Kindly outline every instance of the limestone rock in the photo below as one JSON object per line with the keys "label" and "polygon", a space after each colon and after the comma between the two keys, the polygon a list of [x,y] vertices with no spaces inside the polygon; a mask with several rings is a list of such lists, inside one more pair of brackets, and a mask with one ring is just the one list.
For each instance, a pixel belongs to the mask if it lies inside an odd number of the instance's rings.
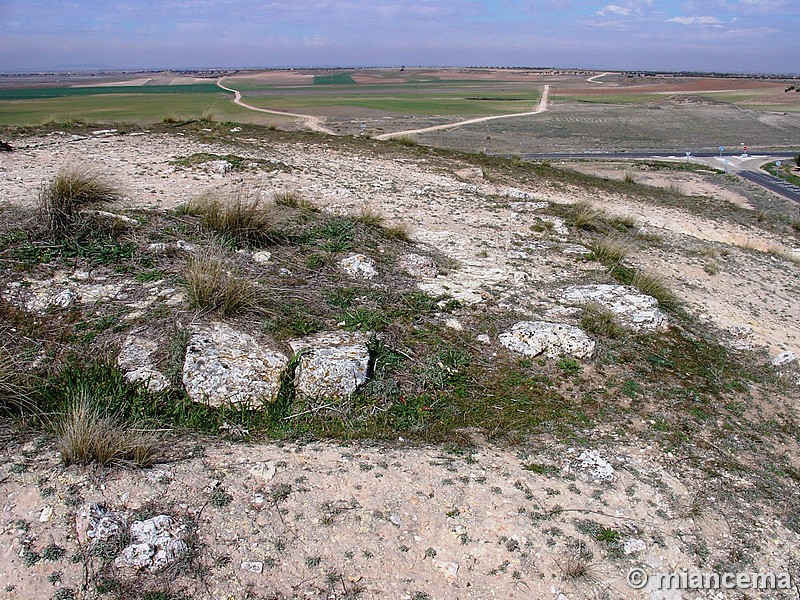
{"label": "limestone rock", "polygon": [[788,351],[777,355],[771,362],[773,366],[778,367],[788,365],[792,363],[797,362],[797,357],[792,351]]}
{"label": "limestone rock", "polygon": [[371,279],[378,275],[375,265],[375,261],[369,257],[362,254],[354,254],[342,259],[338,263],[340,268],[350,277],[356,279]]}
{"label": "limestone rock", "polygon": [[260,345],[256,339],[248,334],[234,329],[223,323],[217,322],[194,329],[188,344],[183,371],[183,382],[188,395],[193,401],[218,406],[228,402],[258,407],[264,401],[274,401],[280,386],[280,377],[288,362],[288,358],[281,352]]}
{"label": "limestone rock", "polygon": [[175,526],[172,519],[167,515],[159,515],[150,519],[135,522],[130,526],[131,544],[125,548],[115,561],[115,566],[157,571],[173,563],[189,549],[186,544],[179,536],[181,528]]}
{"label": "limestone rock", "polygon": [[568,302],[576,304],[584,304],[595,303],[607,309],[616,315],[621,324],[635,330],[645,330],[652,331],[663,330],[668,327],[668,318],[658,307],[658,302],[655,298],[641,293],[633,287],[613,284],[597,284],[595,285],[576,286],[567,289],[564,294],[564,299]]}
{"label": "limestone rock", "polygon": [[585,481],[598,482],[611,482],[614,478],[614,469],[610,462],[603,458],[597,450],[585,450],[579,455],[576,467],[578,472],[578,476]]}
{"label": "limestone rock", "polygon": [[125,339],[117,360],[119,366],[128,381],[144,383],[150,391],[159,392],[170,386],[166,377],[155,368],[152,357],[159,347],[158,342],[139,335],[131,334]]}
{"label": "limestone rock", "polygon": [[540,321],[522,321],[514,324],[509,331],[499,334],[498,339],[507,349],[529,356],[537,356],[543,353],[549,358],[554,358],[564,354],[579,358],[590,358],[594,352],[595,344],[581,329],[570,325]]}
{"label": "limestone rock", "polygon": [[332,332],[325,332],[288,342],[295,353],[301,353],[299,364],[295,373],[295,388],[298,394],[308,397],[345,398],[351,394],[361,385],[366,382],[370,363],[370,355],[367,346],[369,335],[364,333]]}
{"label": "limestone rock", "polygon": [[76,530],[79,541],[83,543],[88,541],[90,548],[99,543],[105,543],[120,540],[124,537],[126,522],[125,516],[121,513],[109,511],[103,504],[92,503],[84,506],[79,510],[76,519]]}
{"label": "limestone rock", "polygon": [[523,190],[516,188],[510,187],[502,190],[500,193],[501,196],[520,200],[532,200],[533,198],[532,194]]}
{"label": "limestone rock", "polygon": [[252,258],[256,263],[261,264],[267,264],[271,261],[272,253],[264,250],[265,251],[258,251],[252,254]]}
{"label": "limestone rock", "polygon": [[478,167],[466,167],[455,171],[454,175],[460,179],[469,181],[480,180],[484,180],[484,173],[482,169]]}
{"label": "limestone rock", "polygon": [[431,257],[421,255],[414,253],[409,253],[399,257],[397,263],[397,267],[402,271],[413,277],[426,278],[435,278],[438,274],[438,269],[435,262]]}

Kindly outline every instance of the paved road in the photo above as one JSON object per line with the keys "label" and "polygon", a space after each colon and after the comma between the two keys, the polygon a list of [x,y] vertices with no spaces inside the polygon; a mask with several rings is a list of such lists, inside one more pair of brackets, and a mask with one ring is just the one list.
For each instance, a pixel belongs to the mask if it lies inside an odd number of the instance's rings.
{"label": "paved road", "polygon": [[[700,152],[691,154],[688,160],[732,172],[745,179],[800,204],[800,187],[760,170],[759,166],[772,161],[785,158],[792,159],[797,156],[797,152],[772,152],[768,154],[750,155],[721,155],[717,152]],[[522,154],[523,158],[530,160],[604,159],[621,160],[649,159],[654,160],[686,160],[686,156],[673,153],[657,152],[644,152],[590,153],[586,152],[562,153],[532,153]]]}
{"label": "paved road", "polygon": [[742,170],[737,172],[739,176],[789,199],[800,204],[800,187],[784,180],[761,171]]}

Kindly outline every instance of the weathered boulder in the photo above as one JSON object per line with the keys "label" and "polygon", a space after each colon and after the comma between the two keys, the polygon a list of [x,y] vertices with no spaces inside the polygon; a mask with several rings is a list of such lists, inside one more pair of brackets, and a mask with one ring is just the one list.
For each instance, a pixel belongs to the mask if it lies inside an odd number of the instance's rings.
{"label": "weathered boulder", "polygon": [[195,328],[188,342],[182,377],[187,394],[193,401],[218,406],[227,403],[241,404],[257,408],[265,401],[273,401],[279,390],[281,376],[288,363],[288,359],[282,352],[263,346],[252,336],[219,322]]}
{"label": "weathered boulder", "polygon": [[641,293],[633,287],[613,284],[595,284],[590,285],[570,287],[565,292],[563,297],[567,302],[581,305],[595,303],[614,313],[622,325],[637,330],[665,330],[668,326],[668,318],[658,307],[658,302],[655,298]]}
{"label": "weathered boulder", "polygon": [[592,356],[596,344],[579,328],[564,324],[541,321],[522,321],[514,324],[509,331],[502,333],[498,336],[500,343],[510,350],[529,356],[537,356],[543,353],[551,359],[563,354],[579,358],[588,358]]}
{"label": "weathered boulder", "polygon": [[355,253],[338,261],[339,266],[345,274],[354,279],[371,279],[378,275],[374,260],[362,254]]}
{"label": "weathered boulder", "polygon": [[584,450],[578,457],[575,467],[578,477],[584,481],[595,482],[612,482],[615,476],[614,469],[611,463],[602,456],[598,450]]}
{"label": "weathered boulder", "polygon": [[773,366],[778,367],[789,365],[793,363],[798,363],[798,358],[794,353],[790,351],[786,351],[777,355],[777,356],[773,358],[771,362]]}
{"label": "weathered boulder", "polygon": [[103,504],[94,503],[83,506],[78,512],[76,519],[76,530],[79,542],[88,543],[90,549],[99,544],[114,543],[124,539],[126,531],[126,519],[124,514],[117,512],[109,511]]}
{"label": "weathered boulder", "polygon": [[159,392],[169,387],[169,383],[165,375],[155,368],[153,356],[159,348],[159,342],[136,334],[131,334],[126,337],[117,360],[119,366],[128,381],[136,383],[144,383],[150,391]]}
{"label": "weathered boulder", "polygon": [[175,525],[171,517],[167,515],[159,515],[144,521],[135,521],[130,528],[131,544],[124,548],[122,552],[115,560],[115,567],[129,567],[139,569],[146,569],[152,572],[160,570],[179,559],[188,549],[187,544],[180,537],[183,528]]}
{"label": "weathered boulder", "polygon": [[300,354],[299,363],[295,372],[295,390],[299,395],[312,398],[346,398],[367,380],[370,363],[370,355],[367,345],[369,334],[354,332],[324,332],[300,339],[293,340],[289,342],[293,351]]}
{"label": "weathered boulder", "polygon": [[407,274],[413,277],[424,278],[435,278],[438,274],[438,269],[436,263],[431,257],[413,253],[410,253],[399,256],[397,263],[398,269]]}

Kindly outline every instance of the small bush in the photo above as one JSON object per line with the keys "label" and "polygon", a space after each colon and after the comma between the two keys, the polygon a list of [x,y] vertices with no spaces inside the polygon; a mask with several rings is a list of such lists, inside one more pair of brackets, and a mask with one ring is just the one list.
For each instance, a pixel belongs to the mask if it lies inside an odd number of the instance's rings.
{"label": "small bush", "polygon": [[675,295],[669,288],[662,277],[641,271],[637,271],[633,276],[630,283],[642,293],[654,297],[662,307],[670,309],[678,308],[678,299]]}
{"label": "small bush", "polygon": [[629,254],[629,246],[624,240],[616,236],[608,236],[599,240],[590,246],[592,253],[592,258],[607,266],[611,266],[619,263]]}
{"label": "small bush", "polygon": [[273,192],[273,201],[276,205],[305,210],[308,210],[316,212],[318,210],[316,206],[297,191],[285,191],[281,192]]}
{"label": "small bush", "polygon": [[579,202],[574,205],[573,210],[573,225],[579,229],[590,230],[595,230],[600,229],[604,219],[604,213],[587,202]]}
{"label": "small bush", "polygon": [[0,406],[4,408],[13,407],[32,409],[33,405],[29,395],[30,391],[26,378],[22,369],[5,347],[0,346]]}
{"label": "small bush", "polygon": [[57,428],[58,445],[64,464],[68,466],[73,464],[128,465],[147,466],[153,462],[155,456],[156,440],[154,436],[127,428],[122,422],[115,418],[102,415],[94,402],[87,395],[83,394],[74,399],[68,407]]}
{"label": "small bush", "polygon": [[419,143],[414,137],[407,135],[402,135],[391,138],[391,141],[400,145],[410,147],[419,145]]}
{"label": "small bush", "polygon": [[634,176],[632,172],[626,169],[623,181],[627,184],[631,184],[635,183],[635,179]]}
{"label": "small bush", "polygon": [[252,306],[254,302],[254,289],[251,283],[236,273],[232,268],[227,265],[220,254],[213,249],[209,249],[189,258],[184,271],[184,275],[188,291],[188,301],[191,307],[203,310],[220,310],[224,316],[231,315]]}
{"label": "small bush", "polygon": [[277,213],[262,201],[260,194],[255,194],[245,188],[241,187],[227,197],[219,198],[220,192],[211,192],[200,195],[191,200],[185,208],[186,214],[199,216],[202,225],[222,236],[224,241],[237,245],[244,243],[259,244],[272,242],[276,234]]}
{"label": "small bush", "polygon": [[104,202],[112,201],[119,198],[120,194],[114,185],[98,173],[83,167],[68,167],[61,170],[52,181],[42,186],[39,196],[39,212],[40,218],[49,235],[56,239],[62,239],[71,234],[80,222],[79,215],[82,209]]}
{"label": "small bush", "polygon": [[608,310],[598,305],[591,304],[584,307],[581,318],[581,327],[586,331],[595,335],[610,338],[615,338],[622,335],[623,329],[613,314]]}

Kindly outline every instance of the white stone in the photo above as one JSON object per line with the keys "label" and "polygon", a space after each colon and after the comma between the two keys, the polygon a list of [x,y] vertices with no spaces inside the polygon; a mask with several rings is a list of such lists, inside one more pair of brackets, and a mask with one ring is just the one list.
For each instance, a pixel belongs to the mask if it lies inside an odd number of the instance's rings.
{"label": "white stone", "polygon": [[218,406],[228,403],[242,404],[257,408],[265,401],[270,402],[276,397],[280,386],[280,378],[289,360],[282,352],[260,345],[255,338],[246,333],[234,329],[223,323],[217,322],[195,328],[188,343],[183,371],[183,382],[188,395],[193,401]]}
{"label": "white stone", "polygon": [[509,187],[504,189],[499,194],[504,197],[522,200],[530,200],[534,197],[530,193],[523,190],[517,188]]}
{"label": "white stone", "polygon": [[594,352],[595,344],[581,329],[570,325],[540,321],[521,321],[513,325],[509,331],[501,333],[498,337],[499,342],[510,350],[529,356],[537,356],[543,353],[549,358],[555,358],[563,354],[579,358],[590,358]]}
{"label": "white stone", "polygon": [[407,274],[413,277],[426,278],[435,278],[438,274],[438,269],[435,262],[431,257],[413,253],[410,253],[399,256],[397,263],[398,269]]}
{"label": "white stone", "polygon": [[135,219],[119,214],[101,210],[92,210],[91,214],[108,219],[117,221],[134,226],[140,223]]}
{"label": "white stone", "polygon": [[39,519],[40,522],[48,522],[52,516],[53,512],[53,508],[51,506],[47,506],[43,508],[40,514]]}
{"label": "white stone", "polygon": [[266,482],[268,482],[272,480],[276,473],[276,465],[274,461],[267,461],[258,463],[249,469],[249,473],[253,476],[258,478]]}
{"label": "white stone", "polygon": [[298,394],[312,398],[346,398],[366,381],[370,362],[370,355],[367,346],[369,334],[354,332],[324,332],[300,339],[292,340],[289,343],[293,351],[300,354],[299,363],[295,372],[295,389]]}
{"label": "white stone", "polygon": [[241,563],[241,569],[244,571],[259,574],[263,572],[264,563],[260,561],[245,561]]}
{"label": "white stone", "polygon": [[564,244],[561,249],[564,254],[568,254],[587,255],[592,254],[592,251],[588,248],[582,245],[576,244]]}
{"label": "white stone", "polygon": [[176,561],[183,554],[189,549],[186,544],[178,535],[181,529],[175,526],[171,518],[167,515],[159,515],[150,519],[135,522],[130,526],[131,544],[125,548],[115,561],[116,567],[130,567],[152,571],[157,571]]}
{"label": "white stone", "polygon": [[797,357],[794,352],[787,351],[778,355],[771,360],[772,365],[778,367],[797,362]]}
{"label": "white stone", "polygon": [[491,342],[490,337],[486,334],[480,334],[476,336],[476,340],[481,343],[485,344],[489,344]]}
{"label": "white stone", "polygon": [[436,559],[432,559],[432,564],[435,568],[443,573],[448,581],[451,582],[456,581],[459,568],[459,564],[455,563]]}
{"label": "white stone", "polygon": [[119,366],[128,381],[135,383],[143,383],[151,392],[159,392],[169,387],[169,383],[166,377],[154,367],[152,356],[160,347],[159,342],[135,334],[131,334],[126,337],[117,360]]}
{"label": "white stone", "polygon": [[581,478],[588,481],[599,482],[611,482],[614,478],[614,469],[610,462],[603,458],[597,450],[585,450],[579,455],[576,467]]}
{"label": "white stone", "polygon": [[375,265],[375,261],[369,257],[362,254],[353,254],[345,258],[341,259],[338,263],[341,269],[350,277],[356,279],[371,279],[378,275]]}
{"label": "white stone", "polygon": [[261,264],[266,264],[270,262],[272,256],[271,252],[267,251],[260,251],[253,253],[252,258],[256,263]]}
{"label": "white stone", "polygon": [[641,293],[633,287],[613,284],[598,284],[572,287],[566,290],[563,297],[568,303],[583,304],[595,303],[607,309],[616,315],[621,324],[635,330],[646,330],[650,331],[665,330],[668,326],[668,318],[658,307],[658,302],[655,298]]}
{"label": "white stone", "polygon": [[623,551],[625,555],[629,555],[638,553],[643,552],[646,548],[646,544],[642,539],[629,538],[623,541]]}
{"label": "white stone", "polygon": [[120,513],[109,511],[102,505],[94,503],[82,506],[76,517],[76,529],[79,541],[84,542],[88,540],[91,546],[96,544],[118,539],[122,537],[125,524],[125,517]]}
{"label": "white stone", "polygon": [[448,318],[445,322],[445,326],[457,331],[463,331],[464,328],[462,324],[458,319],[454,318]]}

